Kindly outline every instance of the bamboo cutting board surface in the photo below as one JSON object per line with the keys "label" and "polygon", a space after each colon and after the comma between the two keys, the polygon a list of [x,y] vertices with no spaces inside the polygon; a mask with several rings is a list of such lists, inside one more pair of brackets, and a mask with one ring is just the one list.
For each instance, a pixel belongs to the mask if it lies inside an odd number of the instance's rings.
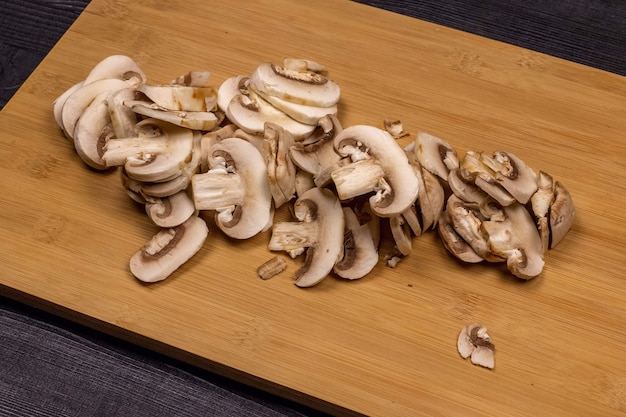
{"label": "bamboo cutting board surface", "polygon": [[[327,411],[360,413],[376,416],[609,416],[626,414],[626,185],[626,79],[615,75],[402,16],[343,1],[294,2],[94,0],[0,114],[0,232],[1,292],[159,351]],[[256,278],[255,268],[272,256],[266,249],[269,233],[241,243],[226,240],[215,227],[199,254],[164,282],[143,286],[128,271],[129,257],[157,231],[142,211],[123,192],[117,174],[88,171],[55,124],[51,102],[68,87],[83,79],[96,62],[111,54],[131,55],[148,75],[149,83],[166,83],[190,70],[210,69],[215,87],[230,76],[250,73],[260,62],[281,62],[284,57],[306,57],[327,65],[330,77],[342,87],[340,117],[343,125],[366,124],[381,126],[384,118],[400,118],[413,140],[419,130],[445,138],[462,155],[466,150],[508,150],[537,170],[545,170],[569,188],[577,208],[576,224],[562,243],[547,254],[545,271],[533,281],[521,282],[494,265],[462,265],[452,260],[432,231],[414,240],[413,253],[393,270],[381,262],[371,274],[357,282],[345,282],[329,277],[313,289],[297,289],[291,278],[300,261],[291,261],[286,272],[266,282]],[[459,329],[473,321],[487,325],[496,347],[496,369],[477,368],[459,357],[455,346]]]}

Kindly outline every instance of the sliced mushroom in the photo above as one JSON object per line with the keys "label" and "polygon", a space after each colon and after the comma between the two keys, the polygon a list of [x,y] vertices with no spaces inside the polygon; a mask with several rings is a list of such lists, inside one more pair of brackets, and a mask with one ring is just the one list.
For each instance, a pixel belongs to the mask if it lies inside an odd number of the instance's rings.
{"label": "sliced mushroom", "polygon": [[531,198],[531,209],[536,219],[538,229],[541,237],[544,253],[549,249],[550,245],[549,211],[555,196],[553,178],[548,174],[540,170],[537,180],[538,188]]}
{"label": "sliced mushroom", "polygon": [[108,107],[109,115],[113,129],[117,138],[126,138],[132,136],[135,125],[138,123],[139,119],[136,113],[130,108],[124,105],[125,102],[129,102],[135,100],[137,92],[135,88],[124,88],[113,93],[109,96],[108,103]]}
{"label": "sliced mushroom", "polygon": [[499,151],[495,151],[490,159],[484,153],[480,155],[482,162],[494,171],[496,181],[516,199],[520,204],[526,204],[537,189],[537,177],[533,170],[528,167],[520,158],[509,152]]}
{"label": "sliced mushroom", "polygon": [[146,119],[136,124],[137,137],[109,140],[106,144],[103,159],[107,166],[115,166],[124,165],[127,173],[130,177],[143,182],[163,182],[178,177],[182,172],[182,168],[192,157],[194,135],[192,130],[180,127],[155,119]]}
{"label": "sliced mushroom", "polygon": [[172,80],[170,84],[175,85],[180,85],[194,87],[210,87],[210,77],[211,73],[208,71],[189,71],[189,72],[176,78],[177,79]]}
{"label": "sliced mushroom", "polygon": [[271,63],[266,63],[258,66],[250,77],[250,84],[257,91],[261,92],[266,96],[273,96],[283,100],[304,105],[322,107],[330,107],[335,105],[339,101],[340,95],[340,89],[338,85],[324,75],[309,70],[303,71],[285,68]]}
{"label": "sliced mushroom", "polygon": [[[352,280],[361,278],[368,274],[377,264],[379,260],[377,246],[377,241],[373,235],[371,226],[367,223],[362,224],[353,210],[347,206],[343,208],[345,226],[344,239],[343,258],[333,266],[333,270],[339,277]],[[378,217],[372,216],[371,221],[379,222]]]}
{"label": "sliced mushroom", "polygon": [[211,87],[195,87],[180,85],[154,85],[142,84],[137,86],[137,90],[146,96],[159,107],[168,110],[176,111],[205,112],[209,112],[213,110],[217,103],[217,91]]}
{"label": "sliced mushroom", "polygon": [[572,198],[568,190],[558,181],[556,181],[554,189],[555,197],[553,202],[550,207],[550,230],[551,234],[550,243],[550,248],[553,248],[557,246],[568,232],[573,224],[575,216],[575,209]]}
{"label": "sliced mushroom", "polygon": [[[374,213],[382,217],[389,217],[400,214],[409,208],[415,201],[418,195],[419,187],[418,181],[404,151],[389,133],[375,127],[363,125],[355,125],[345,129],[335,137],[334,142],[335,149],[343,157],[350,157],[351,163],[332,172],[331,176],[336,187],[340,199],[344,200],[355,196],[353,185],[360,182],[358,195],[362,195],[368,192],[376,192],[370,199],[370,205]],[[365,179],[369,184],[363,184]]]}
{"label": "sliced mushroom", "polygon": [[130,269],[133,275],[138,279],[145,282],[157,282],[165,279],[197,253],[203,245],[208,235],[208,228],[204,220],[197,216],[192,216],[184,223],[173,228],[161,229],[150,241],[131,257],[130,264]]}
{"label": "sliced mushroom", "polygon": [[84,81],[80,81],[70,87],[66,90],[53,101],[53,112],[54,118],[57,124],[62,130],[67,138],[71,139],[71,136],[66,133],[63,123],[62,114],[63,107],[67,98],[83,86]]}
{"label": "sliced mushroom", "polygon": [[273,212],[271,210],[272,197],[267,178],[267,170],[263,157],[253,145],[239,138],[227,138],[215,144],[210,150],[209,163],[210,170],[202,174],[197,174],[192,177],[192,193],[195,207],[199,210],[211,210],[216,211],[216,222],[218,226],[227,236],[237,239],[248,239],[262,231],[270,224]]}
{"label": "sliced mushroom", "polygon": [[61,113],[61,117],[63,129],[68,137],[73,138],[75,127],[83,112],[96,96],[104,92],[113,92],[122,89],[127,88],[129,84],[119,79],[102,79],[86,84],[74,91],[65,101]]}
{"label": "sliced mushroom", "polygon": [[122,80],[135,87],[146,82],[147,78],[145,74],[133,59],[124,55],[111,55],[104,59],[94,66],[83,83],[88,84],[98,80],[116,78]]}
{"label": "sliced mushroom", "polygon": [[463,359],[470,357],[473,364],[482,366],[491,369],[495,367],[495,359],[494,354],[496,346],[492,343],[491,338],[487,332],[487,328],[478,323],[474,323],[463,328],[459,334],[457,341],[457,350]]}
{"label": "sliced mushroom", "polygon": [[304,265],[296,274],[295,284],[300,287],[307,287],[314,286],[326,277],[332,270],[334,266],[343,256],[344,220],[343,211],[340,203],[336,196],[329,190],[315,187],[306,192],[295,201],[294,212],[297,222],[284,222],[276,223],[272,229],[272,235],[268,247],[271,251],[287,251],[293,256],[306,251]]}
{"label": "sliced mushroom", "polygon": [[178,193],[164,198],[156,198],[152,197],[148,198],[145,206],[145,210],[149,218],[158,226],[166,228],[171,228],[179,225],[183,223],[195,213],[195,207],[193,201],[185,191],[179,191]]}
{"label": "sliced mushroom", "polygon": [[505,189],[501,185],[496,179],[494,171],[483,163],[485,159],[481,157],[481,152],[467,151],[461,163],[461,166],[465,171],[469,175],[474,179],[474,183],[499,203],[504,206],[512,204],[516,199]]}
{"label": "sliced mushroom", "polygon": [[389,217],[389,223],[391,231],[395,244],[395,246],[401,255],[408,256],[412,251],[412,246],[411,231],[407,224],[402,215],[397,215]]}
{"label": "sliced mushroom", "polygon": [[296,176],[296,168],[289,155],[289,149],[294,145],[294,139],[290,132],[273,123],[267,122],[265,126],[264,135],[264,156],[267,168],[268,180],[275,207],[278,208],[293,198],[296,190],[295,184]]}
{"label": "sliced mushroom", "polygon": [[239,76],[234,76],[227,79],[222,83],[218,89],[218,93],[217,104],[219,109],[225,113],[228,118],[232,120],[228,112],[228,106],[231,100],[236,96],[241,95],[248,96],[249,94],[248,86],[249,82],[249,77],[244,75],[237,75]]}
{"label": "sliced mushroom", "polygon": [[104,147],[108,140],[114,137],[115,133],[109,116],[108,105],[108,99],[111,94],[109,91],[104,91],[94,98],[94,99],[84,110],[76,125],[73,136],[76,152],[85,163],[96,170],[104,170],[109,169],[102,158],[104,152]]}
{"label": "sliced mushroom", "polygon": [[336,135],[340,133],[343,129],[336,115],[326,115],[318,121],[318,127],[306,141],[299,142],[290,148],[290,156],[294,163],[300,168],[312,174],[316,185],[320,187],[327,186],[331,181],[330,173],[341,165],[341,158],[335,150],[333,141]]}
{"label": "sliced mushroom", "polygon": [[384,119],[383,123],[384,129],[392,135],[396,139],[400,139],[410,135],[409,132],[405,131],[402,123],[400,120],[390,119]]}
{"label": "sliced mushroom", "polygon": [[448,211],[444,211],[440,217],[437,224],[439,235],[445,248],[453,255],[461,261],[469,263],[478,263],[484,260],[481,256],[477,254],[474,250],[456,231],[450,219]]}
{"label": "sliced mushroom", "polygon": [[126,106],[136,113],[151,118],[162,120],[176,125],[182,127],[195,130],[208,131],[216,127],[222,121],[213,112],[207,111],[198,111],[168,110],[160,108],[150,101],[138,100],[125,101]]}
{"label": "sliced mushroom", "polygon": [[479,203],[487,198],[488,194],[476,185],[472,176],[465,168],[460,168],[451,170],[448,177],[448,184],[452,192],[458,197],[464,201],[470,203]]}
{"label": "sliced mushroom", "polygon": [[420,163],[423,168],[436,175],[443,180],[447,181],[448,175],[450,170],[455,169],[459,167],[459,160],[455,150],[449,143],[437,137],[424,132],[419,132],[415,142],[415,152]]}
{"label": "sliced mushroom", "polygon": [[303,170],[296,170],[295,181],[296,196],[300,196],[310,189],[316,187],[312,174]]}

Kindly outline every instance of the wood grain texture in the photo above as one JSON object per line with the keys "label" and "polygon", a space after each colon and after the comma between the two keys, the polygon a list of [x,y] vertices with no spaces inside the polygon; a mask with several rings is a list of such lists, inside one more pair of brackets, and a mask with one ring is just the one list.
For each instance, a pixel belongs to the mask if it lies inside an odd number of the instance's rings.
{"label": "wood grain texture", "polygon": [[[0,232],[0,259],[3,291],[19,292],[66,308],[75,319],[138,341],[205,367],[216,366],[235,377],[252,376],[260,387],[267,383],[303,394],[302,402],[315,398],[360,413],[376,416],[444,416],[545,415],[616,416],[626,414],[626,238],[623,233],[625,196],[626,146],[623,141],[626,86],[623,77],[398,15],[347,2],[234,1],[229,3],[94,0],[0,114]],[[120,52],[136,59],[153,83],[163,83],[192,69],[210,69],[215,85],[233,75],[250,73],[259,63],[297,56],[323,62],[342,89],[341,120],[345,126],[359,123],[381,125],[385,117],[399,118],[414,136],[420,129],[448,140],[458,151],[503,149],[521,156],[532,168],[545,170],[567,185],[577,206],[577,223],[560,246],[546,255],[546,268],[539,278],[522,283],[493,265],[464,266],[452,261],[432,232],[414,240],[414,253],[393,270],[382,265],[360,282],[344,282],[330,277],[307,291],[295,287],[290,277],[299,262],[291,262],[286,273],[265,282],[255,276],[255,268],[272,256],[266,249],[268,233],[244,242],[227,241],[215,228],[201,252],[165,282],[145,286],[131,277],[127,259],[156,231],[147,218],[123,193],[116,173],[101,174],[86,169],[54,123],[51,104],[56,96],[83,77],[101,58]],[[495,371],[478,368],[458,356],[455,339],[461,327],[476,320],[487,325],[497,347]]]}

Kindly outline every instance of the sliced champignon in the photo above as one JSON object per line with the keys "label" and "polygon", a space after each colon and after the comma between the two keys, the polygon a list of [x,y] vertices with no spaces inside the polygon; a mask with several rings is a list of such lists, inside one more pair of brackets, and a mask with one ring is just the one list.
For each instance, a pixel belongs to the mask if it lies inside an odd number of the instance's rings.
{"label": "sliced champignon", "polygon": [[235,239],[248,239],[263,231],[271,222],[273,213],[271,209],[272,203],[272,197],[268,183],[266,166],[263,157],[253,145],[239,138],[226,138],[217,143],[211,148],[208,162],[210,168],[208,172],[192,176],[192,195],[196,209],[216,211],[216,222],[219,228],[228,236]]}
{"label": "sliced champignon", "polygon": [[211,74],[210,71],[189,71],[189,72],[176,78],[169,83],[173,85],[178,85],[194,87],[210,87],[210,78]]}
{"label": "sliced champignon", "polygon": [[185,191],[180,191],[168,197],[160,198],[150,197],[146,198],[145,210],[149,218],[158,226],[166,228],[171,228],[179,225],[183,223],[195,213],[195,207],[193,201]]}
{"label": "sliced champignon", "polygon": [[76,124],[73,136],[76,152],[85,163],[94,169],[99,170],[105,170],[109,168],[105,163],[102,157],[104,153],[104,147],[108,140],[116,136],[109,116],[108,107],[108,97],[112,94],[108,91],[104,91],[94,98],[94,100],[87,106]]}
{"label": "sliced champignon", "polygon": [[460,332],[457,339],[457,348],[459,353],[463,359],[470,358],[473,364],[493,369],[495,365],[495,345],[492,343],[491,338],[487,332],[487,328],[478,323],[474,323],[464,327]]}
{"label": "sliced champignon", "polygon": [[155,282],[164,280],[191,258],[201,249],[208,235],[208,228],[204,220],[197,216],[192,216],[182,224],[173,228],[161,229],[150,241],[130,258],[130,269],[133,275],[138,279],[145,282]]}
{"label": "sliced champignon", "polygon": [[534,222],[530,214],[522,204],[516,202],[508,206],[503,207],[505,217],[504,220],[487,220],[482,223],[482,228],[488,236],[488,242],[491,253],[495,255],[506,259],[507,268],[516,277],[529,280],[537,276],[542,272],[544,266],[542,242]]}
{"label": "sliced champignon", "polygon": [[452,192],[458,197],[464,201],[470,203],[479,203],[487,198],[488,194],[476,185],[470,173],[464,168],[458,168],[450,171],[448,178],[448,184]]}
{"label": "sliced champignon", "polygon": [[389,221],[390,228],[395,244],[395,246],[400,254],[404,256],[408,256],[412,251],[412,246],[411,231],[403,216],[401,215],[390,216]]}
{"label": "sliced champignon", "polygon": [[287,266],[286,260],[283,257],[275,256],[269,260],[264,263],[257,268],[257,273],[260,278],[264,280],[267,280],[277,275],[285,270]]}
{"label": "sliced champignon", "polygon": [[309,190],[299,197],[294,204],[294,212],[297,222],[281,222],[274,224],[270,241],[268,247],[270,251],[286,251],[293,256],[306,252],[304,264],[296,274],[295,284],[300,287],[311,287],[323,280],[332,270],[334,266],[343,256],[344,226],[344,219],[342,207],[336,196],[329,190],[315,187]]}
{"label": "sliced champignon", "polygon": [[217,91],[211,87],[195,87],[180,85],[156,85],[142,84],[137,86],[137,90],[142,93],[158,106],[163,109],[175,111],[205,112],[214,110],[217,103]]}
{"label": "sliced champignon", "polygon": [[534,214],[539,232],[541,237],[544,254],[549,248],[550,244],[549,211],[555,197],[553,177],[543,171],[540,171],[537,178],[538,189],[532,196],[530,200],[532,213]]}
{"label": "sliced champignon", "polygon": [[461,261],[469,263],[478,263],[484,260],[481,256],[477,254],[471,246],[457,233],[452,224],[448,212],[444,211],[440,217],[437,224],[439,235],[445,248],[453,255]]}
{"label": "sliced champignon", "polygon": [[283,100],[308,106],[327,107],[331,107],[338,103],[340,96],[340,89],[338,85],[327,77],[319,73],[308,70],[303,71],[285,68],[271,63],[264,63],[257,67],[250,77],[250,84],[255,90],[260,92],[266,96],[273,96]]}
{"label": "sliced champignon", "polygon": [[303,170],[296,170],[295,180],[295,184],[296,196],[300,196],[310,189],[316,187],[312,174]]}
{"label": "sliced champignon", "polygon": [[67,98],[82,87],[84,82],[80,81],[70,87],[66,90],[53,101],[53,112],[54,118],[57,124],[61,129],[67,138],[70,139],[72,138],[65,131],[63,123],[62,115],[63,107]]}
{"label": "sliced champignon", "polygon": [[[370,273],[373,268],[377,265],[379,259],[377,245],[377,241],[372,231],[372,227],[367,223],[362,224],[352,208],[347,207],[343,208],[345,227],[343,249],[343,258],[333,266],[333,270],[339,277],[350,280],[359,279]],[[375,216],[371,216],[371,221],[379,222],[379,218]]]}
{"label": "sliced champignon", "polygon": [[449,143],[437,137],[424,132],[419,132],[415,141],[415,152],[420,163],[423,168],[436,175],[443,180],[447,181],[448,175],[450,170],[455,169],[459,167],[459,160],[456,152]]}
{"label": "sliced champignon", "polygon": [[571,195],[567,189],[558,181],[555,182],[554,193],[555,197],[550,207],[550,248],[556,247],[571,228],[573,224],[575,216],[575,209]]}
{"label": "sliced champignon", "polygon": [[98,80],[115,78],[122,80],[135,87],[146,82],[147,78],[145,74],[133,59],[124,55],[112,55],[107,57],[95,65],[85,79],[84,83],[88,84]]}
{"label": "sliced champignon", "polygon": [[278,208],[293,198],[296,190],[295,184],[296,176],[296,168],[289,155],[289,149],[294,145],[294,139],[290,132],[273,123],[267,122],[265,126],[264,135],[263,154],[266,163],[268,180],[275,208]]}
{"label": "sliced champignon", "polygon": [[334,147],[341,157],[349,157],[352,162],[333,171],[331,175],[340,199],[343,200],[372,192],[376,192],[369,200],[372,211],[382,217],[389,217],[400,214],[409,208],[417,199],[419,188],[419,183],[404,151],[390,134],[382,129],[365,125],[354,125],[343,130],[334,138]]}
{"label": "sliced champignon", "polygon": [[264,95],[260,92],[256,92],[273,106],[298,122],[310,125],[316,125],[320,118],[330,114],[335,116],[339,110],[336,104],[330,107],[324,107],[312,106],[298,103],[294,103],[280,98],[269,95]]}
{"label": "sliced champignon", "polygon": [[239,94],[233,97],[230,101],[227,108],[226,114],[229,120],[245,131],[249,133],[262,136],[264,131],[264,126],[266,122],[272,122],[281,126],[292,134],[296,140],[302,140],[313,132],[315,126],[302,123],[293,119],[280,110],[279,110],[259,95],[250,90],[248,95]]}
{"label": "sliced champignon", "polygon": [[492,157],[489,157],[482,152],[481,159],[484,165],[489,166],[495,173],[495,180],[517,200],[520,204],[526,204],[537,189],[537,176],[534,171],[525,164],[520,158],[509,152],[499,151],[495,151]]}
{"label": "sliced champignon", "polygon": [[335,151],[333,141],[336,135],[341,132],[343,128],[336,115],[326,115],[318,121],[318,127],[305,141],[297,142],[290,149],[290,154],[291,158],[296,165],[303,170],[312,174],[316,185],[320,187],[327,186],[331,181],[330,173],[340,166],[342,158]]}
{"label": "sliced champignon", "polygon": [[147,117],[161,120],[183,127],[194,130],[208,131],[216,127],[221,121],[219,117],[214,113],[209,111],[194,111],[172,110],[163,109],[149,101],[139,100],[125,101],[126,106],[136,113]]}
{"label": "sliced champignon", "polygon": [[117,138],[124,138],[132,136],[135,125],[138,123],[139,119],[136,113],[130,108],[124,105],[125,102],[135,101],[137,93],[135,88],[130,87],[119,90],[110,95],[108,101],[108,107],[109,115],[113,129]]}
{"label": "sliced champignon", "polygon": [[390,119],[384,119],[383,123],[384,129],[392,135],[396,139],[400,139],[410,135],[409,132],[405,131],[402,123],[400,120]]}
{"label": "sliced champignon", "polygon": [[302,72],[306,71],[310,71],[318,73],[322,73],[326,71],[325,66],[315,61],[307,59],[295,58],[285,58],[283,62],[284,68],[295,71]]}
{"label": "sliced champignon", "polygon": [[92,82],[88,84],[84,84],[70,95],[64,102],[61,112],[61,117],[63,129],[67,136],[73,139],[73,136],[76,124],[84,111],[94,98],[104,92],[111,92],[126,88],[130,85],[119,79],[103,79]]}
{"label": "sliced champignon", "polygon": [[234,76],[227,79],[219,86],[217,96],[217,104],[219,109],[226,114],[226,115],[230,120],[231,118],[228,112],[228,106],[231,100],[236,96],[241,95],[248,96],[249,94],[248,86],[249,82],[249,76],[241,75],[237,76]]}
{"label": "sliced champignon", "polygon": [[180,176],[182,172],[182,167],[192,158],[194,132],[188,129],[155,119],[145,119],[136,125],[136,137],[110,140],[106,143],[103,158],[107,166],[117,166],[124,165],[127,173],[131,178],[145,182],[164,182]]}
{"label": "sliced champignon", "polygon": [[414,142],[405,148],[405,152],[408,160],[412,167],[419,184],[418,198],[415,205],[419,207],[419,212],[421,215],[421,231],[423,232],[436,227],[439,217],[445,205],[445,191],[442,184],[437,176],[422,166],[418,156],[416,142]]}
{"label": "sliced champignon", "polygon": [[482,190],[495,199],[500,204],[504,206],[509,205],[517,200],[496,180],[494,171],[483,163],[484,159],[481,157],[481,152],[467,151],[461,163],[461,167],[474,179],[474,183]]}

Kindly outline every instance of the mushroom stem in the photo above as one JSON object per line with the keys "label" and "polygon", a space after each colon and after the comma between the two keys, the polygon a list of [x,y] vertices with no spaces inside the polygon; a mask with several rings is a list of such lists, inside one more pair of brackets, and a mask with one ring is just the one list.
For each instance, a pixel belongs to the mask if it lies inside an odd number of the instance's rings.
{"label": "mushroom stem", "polygon": [[243,204],[245,193],[245,189],[240,175],[216,169],[203,174],[197,174],[192,177],[192,184],[194,204],[197,210],[217,210],[232,206]]}
{"label": "mushroom stem", "polygon": [[108,167],[115,166],[119,166],[124,164],[128,158],[140,156],[148,156],[154,154],[160,154],[167,151],[167,137],[163,137],[149,138],[141,137],[117,139],[110,139],[106,145],[106,151],[103,158]]}
{"label": "mushroom stem", "polygon": [[346,200],[378,190],[385,175],[383,168],[373,159],[364,159],[338,168],[331,173],[332,178],[337,190],[338,196],[340,200]]}
{"label": "mushroom stem", "polygon": [[271,238],[269,245],[269,250],[274,251],[292,251],[313,246],[318,240],[318,228],[317,224],[310,222],[281,222],[274,225]]}

